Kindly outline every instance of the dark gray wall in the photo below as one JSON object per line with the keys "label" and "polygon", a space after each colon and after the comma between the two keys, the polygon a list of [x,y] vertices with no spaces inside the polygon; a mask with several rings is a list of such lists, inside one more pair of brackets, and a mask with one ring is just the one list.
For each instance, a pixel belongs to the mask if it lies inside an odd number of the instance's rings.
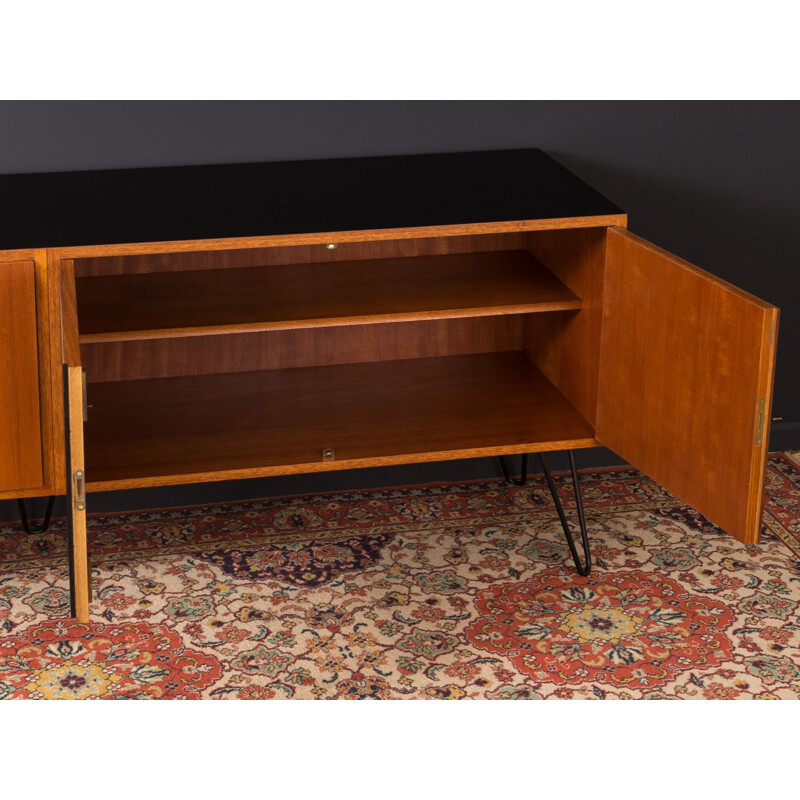
{"label": "dark gray wall", "polygon": [[[795,195],[800,177],[800,102],[546,102],[542,101],[404,102],[0,102],[0,173],[172,165],[530,147],[541,147],[628,212],[631,230],[781,307],[782,311],[774,412],[785,419],[773,428],[772,449],[800,447],[800,291],[798,202]],[[203,497],[248,493],[266,493],[468,476],[492,472],[492,463],[480,462],[470,465],[433,466],[296,478],[204,489]],[[149,493],[150,502],[192,502],[200,489]]]}

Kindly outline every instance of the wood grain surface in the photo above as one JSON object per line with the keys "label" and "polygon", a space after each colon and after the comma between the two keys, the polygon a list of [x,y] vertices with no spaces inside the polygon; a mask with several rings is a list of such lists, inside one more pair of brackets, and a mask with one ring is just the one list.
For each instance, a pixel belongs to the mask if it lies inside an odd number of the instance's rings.
{"label": "wood grain surface", "polygon": [[497,316],[316,328],[111,342],[85,343],[81,345],[81,359],[90,384],[107,381],[318,366],[513,350],[520,350],[524,316],[520,315]]}
{"label": "wood grain surface", "polygon": [[61,326],[62,362],[72,366],[80,366],[81,362],[79,335],[79,324],[76,294],[76,281],[74,273],[74,262],[70,259],[63,259],[60,263]]}
{"label": "wood grain surface", "polygon": [[91,590],[91,575],[87,539],[86,508],[77,508],[72,477],[77,469],[85,472],[82,390],[82,371],[80,367],[68,367],[64,370],[67,396],[66,408],[68,440],[68,481],[67,492],[70,545],[69,549],[70,565],[71,603],[75,618],[81,622],[89,622]]}
{"label": "wood grain surface", "polygon": [[43,462],[40,407],[39,362],[37,334],[35,263],[31,261],[0,263],[0,491],[12,492],[43,486]]}
{"label": "wood grain surface", "polygon": [[113,341],[255,331],[459,317],[574,310],[580,308],[580,298],[523,250],[322,264],[310,264],[84,278],[76,280],[80,342]]}
{"label": "wood grain surface", "polygon": [[182,252],[164,252],[75,259],[75,274],[78,278],[174,271],[217,270],[222,269],[380,259],[524,249],[526,233],[512,233],[382,239],[340,242],[331,249],[328,242],[283,246],[255,247],[221,250],[193,250]]}
{"label": "wood grain surface", "polygon": [[276,247],[306,245],[324,245],[330,243],[365,242],[402,239],[518,233],[529,231],[582,228],[604,226],[627,226],[627,214],[611,214],[605,215],[513,220],[509,221],[403,227],[376,229],[359,229],[322,232],[222,238],[209,238],[99,245],[85,245],[55,248],[59,258],[95,258],[100,257],[206,251],[216,251],[257,247]]}
{"label": "wood grain surface", "polygon": [[[0,264],[11,262],[33,262],[35,293],[35,320],[37,345],[39,394],[38,398],[42,460],[42,481],[27,489],[0,490],[0,499],[34,497],[63,493],[63,434],[60,429],[63,413],[61,367],[61,341],[56,320],[59,318],[58,275],[49,265],[47,251],[43,250],[0,251]],[[31,368],[35,373],[37,365],[32,363]],[[5,376],[0,375],[0,381],[5,380]]]}
{"label": "wood grain surface", "polygon": [[530,252],[560,280],[582,299],[581,313],[545,315],[530,315],[525,318],[525,350],[537,366],[592,425],[596,421],[600,342],[602,318],[606,240],[606,228],[591,228],[572,231],[547,231],[527,234],[527,246]]}
{"label": "wood grain surface", "polygon": [[[450,459],[596,445],[593,429],[520,352],[510,352],[337,366],[94,384],[91,395],[93,407],[85,427],[87,468],[90,490],[160,485]],[[324,462],[322,452],[333,447],[336,459]]]}
{"label": "wood grain surface", "polygon": [[[743,542],[758,542],[769,425],[778,315],[778,309],[623,230],[611,230],[608,239],[597,427],[598,440]],[[760,443],[755,443],[760,413],[763,430]],[[764,409],[759,411],[759,399],[764,397]]]}

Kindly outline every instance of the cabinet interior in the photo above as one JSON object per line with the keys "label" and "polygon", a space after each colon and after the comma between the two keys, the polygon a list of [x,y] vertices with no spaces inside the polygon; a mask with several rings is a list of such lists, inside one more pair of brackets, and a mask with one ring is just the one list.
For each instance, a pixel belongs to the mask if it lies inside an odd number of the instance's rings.
{"label": "cabinet interior", "polygon": [[74,286],[76,326],[70,324],[87,378],[88,416],[85,429],[88,488],[96,490],[498,454],[594,446],[606,228],[587,228],[531,232],[311,245],[231,249],[74,259],[65,273]]}

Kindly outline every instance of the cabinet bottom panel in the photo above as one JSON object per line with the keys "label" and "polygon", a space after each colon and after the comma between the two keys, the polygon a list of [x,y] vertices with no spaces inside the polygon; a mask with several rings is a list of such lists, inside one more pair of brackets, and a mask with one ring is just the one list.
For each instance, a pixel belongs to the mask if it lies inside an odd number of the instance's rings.
{"label": "cabinet bottom panel", "polygon": [[90,384],[90,416],[85,428],[88,489],[94,491],[344,469],[549,450],[597,446],[593,428],[521,352],[505,352],[316,367],[99,383]]}

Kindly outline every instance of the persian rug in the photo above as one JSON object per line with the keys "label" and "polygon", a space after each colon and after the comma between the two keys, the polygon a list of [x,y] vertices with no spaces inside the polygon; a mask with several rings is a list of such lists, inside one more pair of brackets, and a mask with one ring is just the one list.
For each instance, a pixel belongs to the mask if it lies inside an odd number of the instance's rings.
{"label": "persian rug", "polygon": [[[63,522],[44,535],[25,535],[17,524],[0,526],[0,695],[4,698],[477,698],[522,699],[567,698],[798,698],[800,687],[800,465],[781,454],[769,459],[762,543],[750,546],[740,544],[637,471],[623,468],[582,472],[582,486],[595,565],[589,578],[576,575],[542,475],[520,488],[496,480],[296,497],[90,516],[94,588],[91,624],[70,621]],[[572,498],[568,475],[557,477],[563,499]]]}

